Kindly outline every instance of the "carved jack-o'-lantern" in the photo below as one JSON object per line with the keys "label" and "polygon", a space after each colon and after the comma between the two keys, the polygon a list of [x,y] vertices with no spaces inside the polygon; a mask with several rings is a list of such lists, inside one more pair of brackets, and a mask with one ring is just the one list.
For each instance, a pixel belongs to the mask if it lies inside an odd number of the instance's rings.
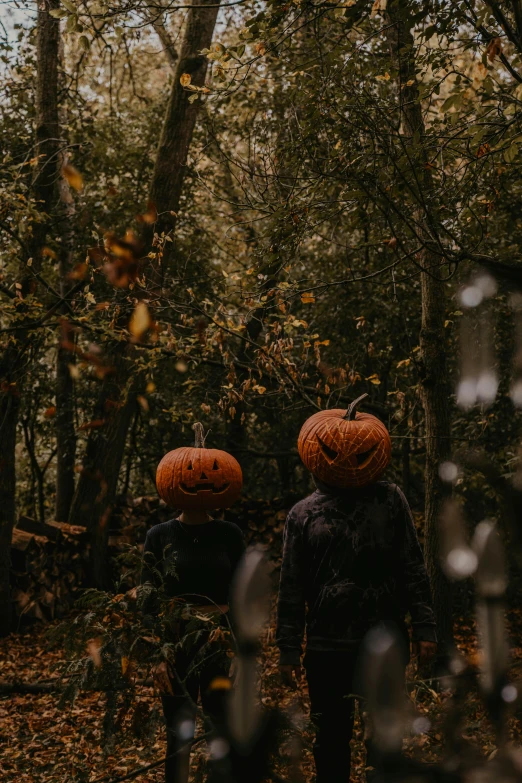
{"label": "carved jack-o'-lantern", "polygon": [[193,425],[196,435],[195,446],[178,448],[166,454],[158,465],[156,476],[156,485],[161,498],[171,507],[187,510],[207,510],[229,508],[239,497],[242,485],[242,473],[238,461],[225,451],[205,448],[204,444],[203,427],[199,422]]}
{"label": "carved jack-o'-lantern", "polygon": [[347,410],[335,409],[320,411],[309,418],[302,427],[298,441],[298,451],[303,462],[313,475],[326,484],[339,488],[361,487],[377,480],[389,463],[391,452],[391,441],[387,429],[379,419],[371,414],[355,412],[355,407],[368,394],[364,394],[352,403]]}

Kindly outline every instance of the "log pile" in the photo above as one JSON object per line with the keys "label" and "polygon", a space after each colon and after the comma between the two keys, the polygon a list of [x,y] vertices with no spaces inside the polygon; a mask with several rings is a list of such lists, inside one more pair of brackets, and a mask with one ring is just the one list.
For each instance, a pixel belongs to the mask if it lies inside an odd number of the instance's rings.
{"label": "log pile", "polygon": [[[56,522],[40,523],[24,515],[19,520],[12,537],[12,591],[15,613],[21,620],[32,619],[47,621],[64,616],[74,602],[78,588],[85,587],[89,547],[87,528]],[[225,518],[238,524],[244,532],[247,545],[262,545],[275,565],[280,557],[283,524],[288,510],[296,499],[292,498],[265,500],[245,498],[224,514]],[[154,525],[173,518],[175,514],[155,495],[119,498],[111,517],[109,535],[109,551],[113,558],[128,545],[143,544],[147,531]]]}
{"label": "log pile", "polygon": [[74,591],[84,583],[86,568],[87,546],[87,532],[85,528],[57,522],[40,523],[28,517],[20,517],[12,537],[12,596],[16,615],[21,619],[31,618],[48,621],[65,614],[74,600]]}

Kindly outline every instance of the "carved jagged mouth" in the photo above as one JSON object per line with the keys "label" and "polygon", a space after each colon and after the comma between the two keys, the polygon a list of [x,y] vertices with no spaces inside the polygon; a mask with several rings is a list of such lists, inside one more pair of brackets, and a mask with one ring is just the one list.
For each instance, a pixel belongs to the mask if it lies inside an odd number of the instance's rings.
{"label": "carved jagged mouth", "polygon": [[357,461],[358,467],[361,467],[374,453],[378,447],[379,443],[377,443],[368,450],[364,452],[359,453],[355,455]]}
{"label": "carved jagged mouth", "polygon": [[316,435],[318,443],[319,443],[321,450],[323,454],[326,458],[329,463],[333,463],[338,456],[338,452],[333,449],[329,446],[317,435]]}
{"label": "carved jagged mouth", "polygon": [[196,494],[203,491],[210,491],[214,494],[219,494],[223,493],[227,490],[230,485],[228,482],[219,487],[206,483],[197,483],[192,487],[188,487],[185,483],[180,483],[180,487],[182,491],[188,494]]}

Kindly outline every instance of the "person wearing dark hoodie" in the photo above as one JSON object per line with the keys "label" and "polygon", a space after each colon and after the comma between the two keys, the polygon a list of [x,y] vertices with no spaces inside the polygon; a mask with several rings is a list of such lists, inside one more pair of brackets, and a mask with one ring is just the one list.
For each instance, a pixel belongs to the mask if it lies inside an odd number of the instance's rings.
{"label": "person wearing dark hoodie", "polygon": [[[364,638],[371,629],[382,626],[393,630],[404,643],[404,669],[409,659],[410,640],[405,617],[410,614],[412,651],[423,665],[436,653],[436,635],[429,580],[408,502],[398,485],[379,479],[390,458],[391,442],[383,423],[369,414],[355,413],[353,403],[348,412],[341,410],[321,411],[306,422],[299,437],[299,453],[314,477],[317,490],[292,508],[285,523],[276,637],[280,652],[280,670],[285,683],[296,688],[295,678],[300,679],[303,639],[306,627],[306,652],[304,662],[316,735],[314,749],[317,783],[348,783],[350,779],[350,740],[352,736],[355,710],[354,694],[360,694],[359,659]],[[370,738],[366,741],[367,761],[367,779],[371,779],[376,761],[376,752]]]}
{"label": "person wearing dark hoodie", "polygon": [[[242,483],[241,467],[232,456],[220,450],[205,448],[202,424],[196,423],[193,428],[196,433],[195,448],[182,447],[168,453],[161,461],[157,473],[157,491],[171,508],[179,508],[173,519],[150,527],[144,544],[141,583],[159,589],[163,600],[159,603],[153,591],[150,600],[145,602],[145,612],[157,618],[161,612],[165,629],[165,639],[174,651],[173,660],[164,661],[155,667],[154,680],[160,692],[167,733],[165,783],[186,783],[189,778],[190,733],[195,719],[195,707],[200,698],[204,715],[216,728],[224,719],[225,710],[230,662],[226,644],[220,643],[225,631],[233,625],[229,607],[234,576],[245,552],[245,545],[241,529],[233,523],[213,516],[208,512],[215,510],[219,514],[239,497]],[[205,621],[206,617],[214,619],[214,624]]]}

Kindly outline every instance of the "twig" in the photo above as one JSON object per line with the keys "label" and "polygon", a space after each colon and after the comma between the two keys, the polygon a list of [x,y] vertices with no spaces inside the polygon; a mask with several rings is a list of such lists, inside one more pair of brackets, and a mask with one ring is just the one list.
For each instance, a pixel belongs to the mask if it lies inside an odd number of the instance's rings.
{"label": "twig", "polygon": [[109,775],[102,778],[97,778],[89,783],[122,783],[127,780],[133,779],[139,775],[159,766],[167,760],[172,758],[178,755],[188,747],[192,748],[210,735],[206,733],[195,738],[192,742],[188,743],[176,751],[160,759],[155,761],[150,764],[136,769],[132,772],[118,778],[114,778]]}

